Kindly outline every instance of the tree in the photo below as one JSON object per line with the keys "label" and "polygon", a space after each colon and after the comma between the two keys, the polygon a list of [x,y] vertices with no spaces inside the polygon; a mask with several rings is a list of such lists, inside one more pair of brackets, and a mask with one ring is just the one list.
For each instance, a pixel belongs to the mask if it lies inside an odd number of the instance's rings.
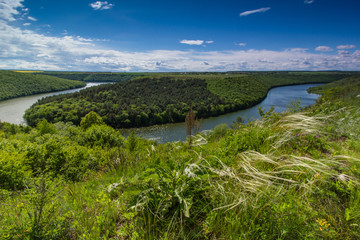
{"label": "tree", "polygon": [[189,136],[189,142],[190,146],[192,142],[192,135],[196,134],[200,129],[201,127],[200,123],[197,118],[196,115],[196,114],[191,108],[186,115],[185,120],[186,130],[186,134],[188,138]]}
{"label": "tree", "polygon": [[82,119],[80,123],[80,127],[85,130],[92,126],[93,125],[103,125],[104,123],[104,122],[100,115],[93,111],[91,111],[83,118]]}

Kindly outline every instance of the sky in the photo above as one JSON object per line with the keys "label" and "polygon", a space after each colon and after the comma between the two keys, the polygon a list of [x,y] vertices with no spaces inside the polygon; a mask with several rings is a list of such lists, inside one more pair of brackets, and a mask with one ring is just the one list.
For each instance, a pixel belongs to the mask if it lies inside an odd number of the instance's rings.
{"label": "sky", "polygon": [[360,70],[360,33],[359,29],[360,17],[360,1],[356,0],[220,0],[184,0],[180,1],[166,0],[103,0],[0,0],[0,69],[75,71],[149,72],[190,71],[248,71],[301,70],[311,71],[326,70]]}

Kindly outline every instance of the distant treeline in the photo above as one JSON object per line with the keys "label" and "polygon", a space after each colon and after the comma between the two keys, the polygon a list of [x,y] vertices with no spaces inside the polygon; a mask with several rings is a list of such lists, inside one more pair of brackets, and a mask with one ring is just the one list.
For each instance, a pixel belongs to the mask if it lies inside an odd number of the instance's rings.
{"label": "distant treeline", "polygon": [[145,74],[141,73],[110,73],[102,72],[104,73],[94,72],[43,72],[39,73],[34,73],[37,75],[44,75],[53,76],[66,79],[82,81],[87,82],[118,82],[127,81],[138,77],[145,76]]}
{"label": "distant treeline", "polygon": [[261,73],[199,75],[169,74],[155,74],[125,82],[86,89],[77,93],[49,97],[41,100],[26,111],[25,118],[29,125],[33,126],[43,119],[52,122],[65,121],[78,125],[82,117],[91,111],[97,112],[102,118],[106,124],[116,128],[125,128],[147,126],[157,124],[171,123],[184,121],[187,112],[192,108],[196,113],[198,118],[206,118],[250,107],[262,101],[266,96],[269,89],[276,86],[320,82],[331,82],[352,75],[348,73],[317,73],[281,72],[275,73],[265,72]]}
{"label": "distant treeline", "polygon": [[0,71],[0,86],[1,84],[0,93],[0,100],[4,100],[12,98],[31,95],[35,94],[42,93],[57,91],[82,87],[86,85],[84,82],[63,79],[51,76],[41,75],[37,75],[26,73],[22,73],[11,71]]}

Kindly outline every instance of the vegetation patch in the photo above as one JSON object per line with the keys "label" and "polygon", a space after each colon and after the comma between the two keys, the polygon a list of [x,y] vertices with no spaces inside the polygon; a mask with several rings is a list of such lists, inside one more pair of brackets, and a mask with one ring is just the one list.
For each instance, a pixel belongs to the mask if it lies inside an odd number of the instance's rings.
{"label": "vegetation patch", "polygon": [[245,124],[236,122],[230,129],[222,124],[209,133],[193,136],[193,141],[159,144],[130,134],[126,140],[114,129],[104,124],[103,119],[94,111],[83,117],[79,126],[62,122],[53,124],[43,120],[34,127],[13,125],[6,123],[0,123],[0,211],[0,239],[335,239],[359,239],[360,205],[360,78],[356,77],[328,90],[324,85],[323,94],[316,105],[301,112],[291,109],[284,113],[262,112],[263,119]]}
{"label": "vegetation patch", "polygon": [[35,75],[27,73],[23,73],[11,71],[5,71],[1,70],[0,73],[0,82],[1,86],[0,93],[0,101],[12,98],[42,93],[58,91],[82,87],[86,85],[84,82],[74,81],[66,79],[61,79],[56,77],[40,75]]}

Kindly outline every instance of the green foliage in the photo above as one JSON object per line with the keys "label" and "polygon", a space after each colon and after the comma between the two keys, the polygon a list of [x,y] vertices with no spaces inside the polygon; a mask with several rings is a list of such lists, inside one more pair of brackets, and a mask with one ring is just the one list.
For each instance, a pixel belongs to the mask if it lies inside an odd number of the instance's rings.
{"label": "green foliage", "polygon": [[[105,123],[115,128],[123,128],[147,126],[157,124],[180,122],[184,121],[187,113],[191,107],[199,118],[205,118],[239,110],[252,106],[262,101],[271,87],[285,85],[318,82],[329,82],[349,76],[354,73],[320,73],[281,72],[265,73],[231,74],[217,74],[213,73],[200,75],[195,73],[191,75],[159,74],[146,74],[141,78],[106,86],[99,86],[76,93],[50,97],[41,100],[26,111],[25,118],[30,126],[34,126],[43,118],[52,123],[60,121],[71,122],[76,125],[80,124],[80,119],[90,112],[93,111],[99,114]],[[77,76],[83,74],[96,77],[100,75],[106,78],[109,74],[75,73],[60,73],[64,75]],[[112,76],[121,76],[121,74],[110,74]],[[49,74],[45,72],[40,74]]]}
{"label": "green foliage", "polygon": [[224,137],[229,129],[228,125],[226,124],[222,124],[215,126],[215,127],[212,131],[210,136],[209,137],[210,140],[219,140],[219,138]]}
{"label": "green foliage", "polygon": [[326,90],[316,105],[299,113],[295,103],[287,112],[279,114],[261,109],[263,119],[230,129],[221,124],[207,135],[196,135],[202,141],[189,148],[186,142],[159,144],[130,134],[126,140],[115,130],[108,126],[95,124],[86,129],[62,122],[53,124],[43,121],[35,128],[0,123],[0,226],[0,239],[359,239],[360,205],[360,148],[358,143],[360,138],[360,89],[356,82],[351,81],[333,89]]}
{"label": "green foliage", "polygon": [[37,123],[40,118],[44,118],[51,122],[63,121],[65,122],[70,121],[77,125],[79,124],[79,119],[83,117],[91,111],[98,113],[103,119],[105,123],[113,127],[118,128],[144,126],[163,123],[184,121],[186,114],[192,106],[194,110],[199,118],[211,116],[230,111],[230,109],[221,98],[206,89],[207,84],[203,79],[194,79],[180,80],[163,77],[159,79],[146,78],[127,82],[114,84],[110,86],[99,86],[95,88],[89,88],[75,94],[56,96],[41,100],[31,108],[26,111],[25,117],[29,125],[33,125]]}
{"label": "green foliage", "polygon": [[24,153],[20,153],[8,152],[0,149],[0,189],[15,190],[24,188],[24,182],[31,174],[30,168],[26,164],[25,155]]}
{"label": "green foliage", "polygon": [[94,125],[103,125],[104,123],[102,118],[95,112],[91,111],[82,119],[80,123],[80,127],[85,130]]}
{"label": "green foliage", "polygon": [[1,86],[0,93],[0,101],[12,98],[31,95],[41,93],[51,92],[82,87],[84,87],[86,84],[82,82],[59,78],[50,76],[40,75],[35,75],[26,73],[22,73],[11,71],[6,71],[0,70],[0,82]]}
{"label": "green foliage", "polygon": [[130,133],[127,139],[127,143],[128,149],[131,151],[129,152],[133,152],[136,148],[138,141],[138,139],[134,133],[135,132],[130,132]]}
{"label": "green foliage", "polygon": [[43,119],[42,121],[37,124],[37,128],[39,131],[40,135],[43,135],[49,133],[47,134],[52,134],[56,133],[56,129],[54,125],[47,122],[47,120]]}
{"label": "green foliage", "polygon": [[87,128],[83,135],[83,137],[85,145],[92,147],[97,146],[99,146],[103,148],[108,148],[122,146],[124,142],[124,138],[120,135],[120,133],[116,131],[112,128],[106,125],[92,125],[91,127]]}
{"label": "green foliage", "polygon": [[[141,224],[145,226],[143,234],[145,239],[153,239],[154,237],[177,236],[177,238],[187,238],[187,236],[195,235],[201,231],[201,225],[197,225],[197,221],[205,209],[200,206],[206,206],[208,200],[205,198],[205,191],[208,185],[198,176],[199,172],[196,165],[189,164],[184,169],[180,169],[180,171],[157,168],[152,172],[150,168],[145,174],[145,183],[144,190],[135,196],[130,207],[143,216]],[[166,228],[166,232],[162,231]]]}

